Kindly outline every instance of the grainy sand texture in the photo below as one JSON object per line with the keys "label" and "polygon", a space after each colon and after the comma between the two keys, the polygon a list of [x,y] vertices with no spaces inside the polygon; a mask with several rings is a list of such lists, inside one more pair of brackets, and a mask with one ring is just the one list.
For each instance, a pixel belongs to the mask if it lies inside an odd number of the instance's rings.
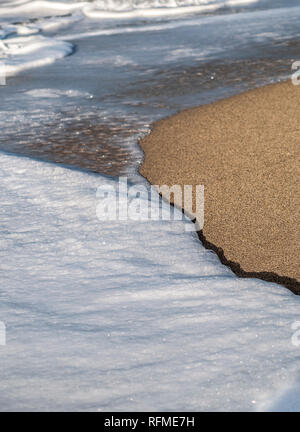
{"label": "grainy sand texture", "polygon": [[300,223],[299,210],[300,198],[300,86],[293,86],[289,81],[249,91],[236,96],[207,105],[184,111],[156,123],[150,135],[139,142],[145,154],[145,158],[139,172],[154,185],[194,185],[201,184],[205,186],[205,219],[203,231],[198,234],[205,246],[216,251],[223,262],[229,265],[236,274],[243,277],[255,277],[280,283],[296,293],[300,293],[299,245]]}

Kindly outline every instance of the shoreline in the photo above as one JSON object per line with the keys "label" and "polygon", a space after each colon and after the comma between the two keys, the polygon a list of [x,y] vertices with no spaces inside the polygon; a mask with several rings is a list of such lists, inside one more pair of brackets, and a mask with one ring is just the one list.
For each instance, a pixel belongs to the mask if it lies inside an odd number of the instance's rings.
{"label": "shoreline", "polygon": [[299,186],[300,173],[299,166],[299,149],[297,131],[300,120],[299,110],[300,104],[300,91],[288,81],[250,90],[234,96],[205,105],[188,109],[154,123],[150,134],[138,142],[144,153],[144,159],[138,172],[152,184],[161,185],[203,184],[205,188],[205,220],[203,230],[198,232],[198,236],[205,248],[215,251],[222,264],[226,265],[239,277],[250,277],[280,284],[300,295],[299,244],[299,207],[300,203]]}

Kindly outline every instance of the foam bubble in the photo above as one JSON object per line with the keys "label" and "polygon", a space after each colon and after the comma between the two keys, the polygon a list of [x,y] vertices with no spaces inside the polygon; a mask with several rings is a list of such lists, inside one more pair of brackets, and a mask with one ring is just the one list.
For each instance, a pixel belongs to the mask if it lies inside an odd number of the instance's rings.
{"label": "foam bubble", "polygon": [[0,47],[2,47],[2,53],[0,53],[0,59],[5,65],[5,73],[9,76],[14,75],[26,69],[38,67],[53,63],[56,60],[64,57],[70,54],[73,50],[73,46],[71,43],[58,40],[40,35],[32,35],[34,36],[18,37],[13,37],[3,41]]}

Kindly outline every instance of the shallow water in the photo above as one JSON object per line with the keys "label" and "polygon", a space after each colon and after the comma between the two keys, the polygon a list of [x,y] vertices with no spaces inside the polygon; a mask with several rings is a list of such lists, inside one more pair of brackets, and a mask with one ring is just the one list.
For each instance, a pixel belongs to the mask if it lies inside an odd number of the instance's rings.
{"label": "shallow water", "polygon": [[0,58],[7,72],[6,86],[0,86],[2,96],[0,116],[1,132],[0,149],[113,175],[128,173],[133,178],[142,155],[136,145],[137,138],[148,132],[153,121],[184,108],[209,102],[247,88],[282,79],[290,75],[292,59],[297,59],[300,42],[298,27],[300,8],[295,1],[273,1],[229,2],[196,0],[187,2],[150,0],[141,2],[137,1],[63,2],[8,1],[0,7],[1,27],[3,45]]}

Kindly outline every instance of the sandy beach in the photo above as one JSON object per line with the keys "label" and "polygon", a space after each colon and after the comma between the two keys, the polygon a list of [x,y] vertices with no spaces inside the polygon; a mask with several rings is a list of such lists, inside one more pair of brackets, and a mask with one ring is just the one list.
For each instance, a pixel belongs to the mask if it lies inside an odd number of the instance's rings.
{"label": "sandy beach", "polygon": [[146,156],[139,172],[154,185],[195,185],[200,184],[205,186],[205,219],[203,231],[199,232],[199,236],[205,246],[215,251],[223,263],[229,265],[239,277],[255,277],[282,284],[296,293],[300,294],[299,243],[299,209],[300,199],[299,184],[300,176],[299,125],[300,88],[286,82],[248,91],[236,96],[206,105],[184,111],[155,123],[151,134],[139,142]]}

